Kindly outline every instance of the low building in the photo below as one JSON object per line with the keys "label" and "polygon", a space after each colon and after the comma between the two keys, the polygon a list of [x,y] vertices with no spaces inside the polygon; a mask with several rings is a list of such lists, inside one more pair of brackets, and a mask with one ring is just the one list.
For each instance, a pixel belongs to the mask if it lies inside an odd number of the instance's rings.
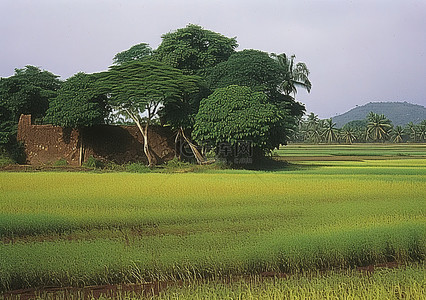
{"label": "low building", "polygon": [[[18,141],[22,142],[25,150],[26,158],[28,164],[35,165],[52,164],[61,159],[65,159],[69,165],[78,166],[92,156],[96,159],[103,161],[111,161],[120,164],[131,162],[148,162],[143,150],[143,139],[141,134],[136,126],[126,126],[100,125],[78,129],[72,129],[51,125],[33,125],[31,119],[31,115],[21,115],[18,126]],[[151,126],[148,134],[151,148],[159,163],[165,162],[174,158],[176,153],[175,148],[174,134],[170,128],[159,126]]]}

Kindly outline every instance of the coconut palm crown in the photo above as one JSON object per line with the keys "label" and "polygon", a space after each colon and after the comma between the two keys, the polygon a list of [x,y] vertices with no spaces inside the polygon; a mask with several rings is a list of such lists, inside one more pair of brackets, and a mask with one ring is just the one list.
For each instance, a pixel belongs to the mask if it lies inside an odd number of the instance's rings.
{"label": "coconut palm crown", "polygon": [[295,96],[297,92],[297,87],[301,87],[307,90],[308,94],[310,92],[312,85],[308,77],[310,72],[305,63],[302,62],[294,63],[295,55],[291,55],[289,58],[285,53],[280,54],[276,54],[272,53],[270,57],[274,58],[283,71],[283,77],[278,89],[286,95],[291,95]]}

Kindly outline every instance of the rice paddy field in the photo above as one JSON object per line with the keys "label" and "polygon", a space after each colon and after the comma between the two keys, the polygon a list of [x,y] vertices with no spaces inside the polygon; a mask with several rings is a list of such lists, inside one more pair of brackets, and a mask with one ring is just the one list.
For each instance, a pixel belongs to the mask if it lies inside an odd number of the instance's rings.
{"label": "rice paddy field", "polygon": [[[81,287],[118,284],[172,283],[168,287],[151,293],[117,294],[108,298],[139,299],[143,297],[165,299],[321,299],[325,298],[368,299],[422,299],[426,296],[425,285],[426,223],[426,145],[384,145],[323,146],[291,145],[278,150],[278,159],[292,162],[272,171],[234,170],[207,170],[189,173],[177,173],[27,172],[0,172],[0,291],[5,299],[13,290],[34,289],[43,298],[49,298],[43,291],[48,287]],[[76,292],[73,296],[77,300],[82,294]]]}

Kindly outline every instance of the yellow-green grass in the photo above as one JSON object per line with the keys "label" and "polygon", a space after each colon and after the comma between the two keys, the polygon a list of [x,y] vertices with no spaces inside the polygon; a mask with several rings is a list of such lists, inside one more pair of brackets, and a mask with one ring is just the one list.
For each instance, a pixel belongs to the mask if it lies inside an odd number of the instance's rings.
{"label": "yellow-green grass", "polygon": [[0,286],[2,290],[24,287],[52,285],[77,285],[187,278],[216,278],[227,275],[256,274],[266,271],[284,272],[289,273],[321,269],[353,267],[389,261],[423,261],[426,251],[425,201],[426,197],[425,159],[395,161],[334,162],[324,166],[320,163],[301,164],[296,168],[274,172],[261,172],[234,170],[198,174],[60,173],[0,173],[0,233],[1,237]]}
{"label": "yellow-green grass", "polygon": [[275,155],[291,157],[306,156],[359,156],[365,159],[371,156],[380,156],[389,157],[393,156],[402,157],[410,156],[417,157],[426,157],[426,144],[409,144],[405,143],[401,144],[378,144],[360,143],[351,145],[343,144],[321,144],[317,145],[303,144],[290,144],[286,146],[282,146],[279,150],[275,151]]}
{"label": "yellow-green grass", "polygon": [[[271,279],[267,280],[255,277],[250,280],[239,280],[228,283],[216,281],[198,284],[185,285],[181,287],[174,287],[163,291],[154,299],[158,300],[165,299],[254,299],[310,299],[314,300],[333,299],[426,299],[424,266],[411,266],[406,268],[393,270],[385,269],[379,270],[366,276],[358,272],[351,271],[342,273],[331,272],[319,275],[308,274],[304,276],[298,276],[282,279]],[[137,296],[128,295],[130,299],[137,299]]]}
{"label": "yellow-green grass", "polygon": [[320,300],[327,299],[414,299],[422,300],[426,298],[426,280],[424,274],[424,264],[413,264],[402,268],[392,269],[377,269],[372,273],[364,273],[352,270],[341,271],[315,272],[304,274],[297,274],[283,278],[267,278],[259,276],[254,276],[242,278],[228,278],[224,280],[200,280],[178,283],[140,285],[132,286],[136,290],[140,287],[140,291],[124,292],[122,286],[118,286],[116,290],[103,290],[98,297],[99,289],[95,293],[89,289],[47,291],[43,290],[34,292],[35,299],[53,299],[57,300],[78,299],[89,299],[96,294],[96,299],[151,299],[155,300],[172,299],[240,299],[254,300],[261,299],[267,300],[271,299],[316,299]]}

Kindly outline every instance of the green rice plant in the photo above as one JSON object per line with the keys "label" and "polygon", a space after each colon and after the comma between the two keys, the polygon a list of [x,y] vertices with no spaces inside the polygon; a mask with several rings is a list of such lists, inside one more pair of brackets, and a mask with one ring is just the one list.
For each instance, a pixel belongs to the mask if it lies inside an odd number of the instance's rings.
{"label": "green rice plant", "polygon": [[[211,281],[189,284],[181,286],[173,286],[160,292],[158,296],[153,297],[153,299],[267,299],[392,299],[424,299],[426,296],[424,270],[424,266],[412,266],[400,269],[382,269],[368,276],[352,271],[340,273],[336,272],[330,272],[323,274],[306,274],[283,279],[278,278],[268,279],[257,277],[251,277],[247,279],[237,279],[229,282],[217,281]],[[130,296],[130,300],[137,298]]]}
{"label": "green rice plant", "polygon": [[214,279],[245,274],[255,275],[264,272],[294,273],[324,269],[352,268],[391,261],[403,263],[425,260],[426,231],[425,214],[426,183],[424,179],[426,161],[422,159],[349,162],[312,162],[312,168],[266,172],[242,170],[212,170],[202,173],[148,173],[142,174],[124,173],[63,173],[51,172],[29,173],[0,173],[0,254],[0,290],[28,287],[99,284],[161,280],[192,280],[206,278]]}
{"label": "green rice plant", "polygon": [[235,233],[225,232],[192,234],[187,236],[171,235],[142,237],[128,240],[123,236],[121,240],[105,239],[67,241],[21,242],[0,244],[0,250],[3,259],[0,263],[0,283],[3,290],[51,285],[90,285],[126,282],[139,282],[173,280],[215,279],[227,276],[271,272],[292,274],[309,271],[348,268],[395,261],[402,263],[414,261],[424,261],[426,251],[425,224],[408,223],[397,226],[374,227],[365,229],[318,232],[291,235],[282,231],[250,233]]}
{"label": "green rice plant", "polygon": [[[303,273],[290,276],[269,278],[261,276],[234,277],[216,280],[193,280],[180,283],[156,283],[144,285],[133,286],[135,291],[124,291],[123,286],[117,286],[115,290],[105,290],[97,299],[142,299],[147,298],[155,300],[170,299],[297,299],[398,299],[424,299],[426,295],[424,269],[424,264],[413,264],[394,269],[380,268],[374,269],[374,272],[366,274],[353,270]],[[40,291],[36,293],[35,299],[53,299],[57,300],[74,299],[89,299],[94,292],[89,289],[78,289],[73,291]]]}

